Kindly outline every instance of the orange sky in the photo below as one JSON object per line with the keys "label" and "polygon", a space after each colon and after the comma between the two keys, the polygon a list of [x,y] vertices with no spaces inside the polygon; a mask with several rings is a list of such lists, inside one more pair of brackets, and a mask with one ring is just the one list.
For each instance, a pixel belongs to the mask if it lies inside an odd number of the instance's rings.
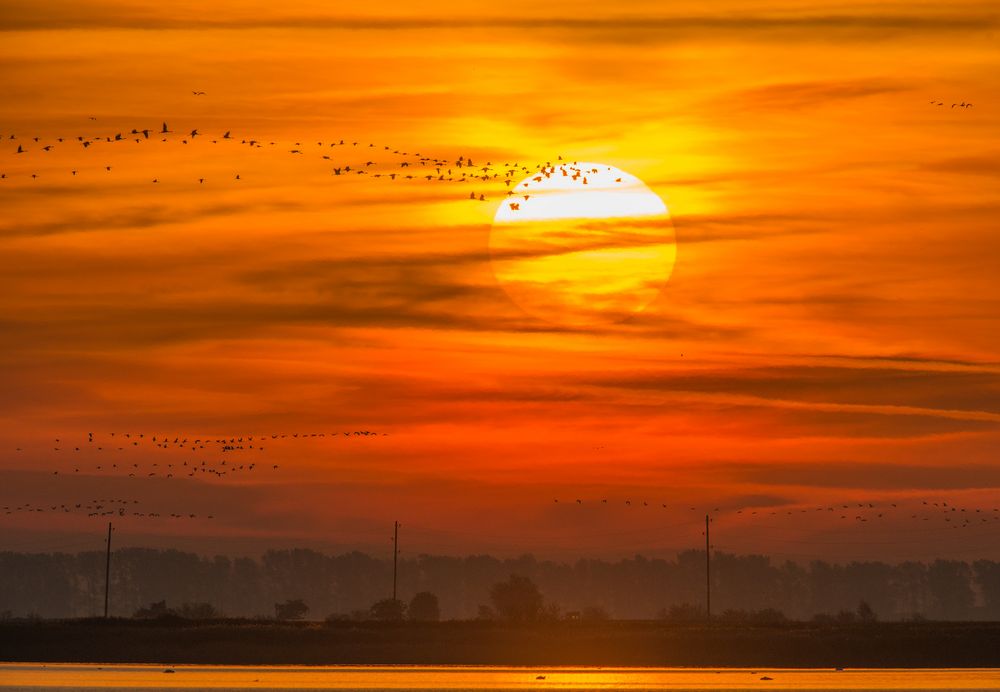
{"label": "orange sky", "polygon": [[[718,548],[793,556],[976,556],[995,544],[997,524],[958,535],[944,523],[899,516],[875,529],[802,512],[821,503],[944,500],[970,508],[997,506],[1000,399],[1000,244],[996,232],[1000,209],[1000,21],[991,2],[948,3],[686,2],[411,3],[247,2],[0,2],[0,374],[0,505],[61,503],[113,493],[168,512],[215,513],[212,521],[121,520],[121,540],[219,551],[292,544],[385,548],[393,519],[401,520],[410,552],[536,552],[547,556],[666,550],[699,544],[698,516],[720,506]],[[511,302],[490,268],[489,227],[504,189],[485,185],[486,202],[468,200],[470,185],[331,176],[333,165],[363,165],[367,142],[389,164],[383,145],[436,157],[536,163],[563,157],[610,164],[639,177],[667,202],[676,232],[677,258],[668,286],[647,310],[621,324],[566,328],[540,321]],[[94,449],[54,451],[54,442],[125,430],[182,437],[373,430],[386,436],[275,443],[262,453],[279,471],[224,480],[132,478],[109,472]],[[101,518],[1,514],[3,549],[100,547]],[[179,134],[199,128],[196,141],[101,143],[85,149],[74,139],[160,126],[164,120]],[[658,514],[623,504],[625,500],[669,506]],[[887,550],[873,536],[911,538]],[[252,138],[277,144],[251,149],[238,141]]]}

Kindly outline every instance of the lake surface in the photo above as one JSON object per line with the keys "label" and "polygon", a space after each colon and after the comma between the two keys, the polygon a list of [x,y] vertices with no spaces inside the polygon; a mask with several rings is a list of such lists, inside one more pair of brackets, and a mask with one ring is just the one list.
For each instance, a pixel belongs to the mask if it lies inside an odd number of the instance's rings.
{"label": "lake surface", "polygon": [[0,690],[82,690],[141,689],[146,691],[203,689],[224,690],[506,690],[585,689],[668,690],[929,690],[953,689],[968,690],[1000,690],[1000,669],[850,669],[842,671],[827,669],[802,669],[592,668],[570,667],[536,668],[502,667],[325,666],[309,667],[287,666],[181,666],[62,664],[0,664]]}

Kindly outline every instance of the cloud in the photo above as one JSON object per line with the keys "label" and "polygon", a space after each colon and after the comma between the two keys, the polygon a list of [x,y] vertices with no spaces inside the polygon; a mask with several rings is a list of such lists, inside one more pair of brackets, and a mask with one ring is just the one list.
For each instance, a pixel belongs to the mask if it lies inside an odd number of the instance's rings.
{"label": "cloud", "polygon": [[923,168],[928,171],[995,178],[1000,177],[1000,152],[987,155],[958,157],[947,158],[923,164]]}
{"label": "cloud", "polygon": [[746,89],[727,95],[724,100],[730,106],[780,110],[800,109],[832,102],[900,92],[912,89],[913,85],[887,80],[862,79],[864,80],[831,80],[772,84]]}
{"label": "cloud", "polygon": [[806,215],[775,212],[759,212],[753,213],[709,214],[684,214],[672,216],[679,245],[733,241],[739,241],[827,232],[836,228],[836,222],[831,220],[828,215]]}
{"label": "cloud", "polygon": [[818,488],[870,489],[875,490],[932,490],[993,489],[1000,488],[1000,469],[994,465],[952,463],[939,465],[904,463],[860,463],[846,460],[834,463],[762,463],[743,461],[711,465],[712,473],[739,483],[760,483],[772,486],[798,486]]}
{"label": "cloud", "polygon": [[[688,396],[723,405],[746,407],[760,406],[794,410],[811,410],[841,415],[940,418],[968,422],[974,430],[1000,423],[1000,408],[997,404],[996,392],[1000,389],[1000,374],[996,373],[867,367],[861,368],[826,366],[764,366],[727,369],[666,372],[635,372],[590,379],[583,378],[581,382],[607,388],[636,392],[653,392],[683,397]],[[918,424],[910,430],[921,430]]]}
{"label": "cloud", "polygon": [[196,12],[182,4],[139,7],[132,3],[110,2],[83,5],[69,0],[50,0],[44,3],[27,2],[22,0],[3,0],[0,4],[0,31],[113,28],[140,29],[239,29],[284,28],[391,31],[410,30],[463,30],[476,29],[530,31],[596,32],[604,36],[659,34],[664,38],[693,33],[738,33],[742,35],[764,32],[807,33],[829,38],[831,34],[946,33],[987,31],[998,23],[996,14],[988,12],[944,13],[938,12],[925,14],[905,13],[754,14],[745,11],[697,15],[655,13],[605,14],[606,5],[594,3],[577,9],[577,14],[548,14],[529,7],[510,12],[464,16],[458,12],[447,15],[352,16],[270,9],[269,15],[223,4],[215,5],[212,12]]}
{"label": "cloud", "polygon": [[43,236],[70,233],[95,232],[134,229],[146,229],[166,225],[188,224],[204,218],[221,217],[251,211],[293,210],[302,206],[292,202],[271,202],[251,204],[242,203],[216,203],[185,209],[181,215],[176,206],[158,203],[152,203],[123,208],[111,213],[97,213],[93,212],[73,215],[65,218],[30,223],[14,222],[0,228],[0,238]]}

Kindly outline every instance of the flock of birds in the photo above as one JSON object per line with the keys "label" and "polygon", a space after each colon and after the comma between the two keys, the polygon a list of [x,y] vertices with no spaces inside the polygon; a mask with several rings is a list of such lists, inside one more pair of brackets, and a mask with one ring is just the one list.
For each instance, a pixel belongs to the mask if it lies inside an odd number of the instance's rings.
{"label": "flock of birds", "polygon": [[[311,157],[327,165],[332,177],[361,176],[388,181],[413,181],[431,183],[477,184],[481,189],[469,192],[468,199],[485,202],[495,197],[492,191],[493,186],[502,183],[507,191],[503,196],[512,197],[531,185],[526,181],[518,185],[517,181],[536,173],[549,177],[559,168],[564,176],[583,185],[588,185],[587,173],[559,156],[555,162],[547,161],[531,166],[515,162],[495,162],[476,163],[471,156],[461,155],[454,159],[406,151],[388,145],[340,139],[311,142],[281,142],[234,136],[231,129],[214,136],[206,136],[198,127],[178,134],[164,120],[158,128],[145,127],[98,134],[80,134],[50,138],[35,136],[25,138],[15,134],[0,135],[16,148],[11,150],[13,155],[44,162],[44,156],[63,147],[77,147],[96,156],[95,152],[128,145],[159,143],[178,143],[183,146],[204,142],[214,145],[234,144],[255,149],[272,148],[276,151],[285,150],[289,156]],[[106,175],[120,170],[106,160],[97,164],[96,169]],[[67,170],[71,177],[82,175],[84,169],[77,167]],[[234,171],[230,180],[234,183],[245,179],[241,173]],[[26,174],[34,181],[43,174],[36,170]],[[150,184],[158,184],[166,179],[159,175],[150,179]],[[204,185],[209,178],[202,176],[195,179],[199,185]],[[8,173],[0,171],[0,180],[8,180]],[[511,209],[520,209],[520,202],[512,202]],[[383,159],[382,164],[375,160],[376,156]]]}
{"label": "flock of birds", "polygon": [[85,513],[89,517],[124,517],[186,519],[191,520],[201,518],[212,520],[214,515],[199,515],[195,513],[181,513],[173,512],[165,514],[151,511],[138,511],[139,500],[132,500],[116,498],[94,499],[78,503],[70,504],[63,503],[59,504],[39,505],[27,502],[14,506],[3,506],[1,510],[5,515],[46,513],[55,514]]}
{"label": "flock of birds", "polygon": [[[13,133],[1,138],[11,143],[14,157],[42,157],[62,147],[76,147],[90,153],[131,144],[176,143],[185,146],[208,141],[211,145],[236,144],[253,149],[283,149],[291,156],[313,157],[329,166],[331,176],[362,176],[389,181],[477,184],[486,187],[503,183],[510,210],[517,211],[531,196],[530,186],[556,175],[584,186],[598,169],[582,169],[577,162],[563,161],[563,157],[529,166],[513,162],[477,164],[470,156],[459,156],[455,159],[431,156],[370,142],[348,141],[338,138],[326,141],[283,143],[233,135],[231,130],[209,137],[196,128],[177,134],[164,120],[158,128],[136,127],[121,131],[46,138],[38,136],[22,138]],[[261,454],[273,441],[331,437],[369,437],[381,434],[366,430],[323,433],[278,433],[222,438],[111,432],[106,440],[96,442],[92,432],[82,445],[64,442],[63,438],[55,438],[51,452],[113,455],[128,450],[186,450],[198,454]],[[268,466],[257,461],[175,461],[163,464],[145,459],[141,462],[113,460],[94,465],[95,472],[118,472],[133,477],[211,477],[219,479],[257,471]],[[753,516],[822,512],[846,521],[865,523],[886,519],[903,511],[896,503],[882,504],[853,502],[791,510],[701,508],[627,499],[621,502],[627,507],[673,509],[709,514],[712,518],[725,514]],[[927,521],[938,518],[958,528],[1000,520],[1000,508],[960,507],[941,501],[922,500],[919,511],[910,514],[909,519]],[[7,515],[17,512],[59,512],[86,511],[89,516],[116,516],[161,517],[157,512],[136,512],[127,500],[113,499],[66,505],[23,505],[2,508]],[[469,191],[468,200],[484,202],[494,197],[493,192]],[[71,469],[53,470],[53,475],[81,473],[82,465],[74,464]],[[964,101],[951,104],[950,108],[969,109],[974,105]],[[586,503],[583,499],[555,501],[580,507]],[[114,172],[111,164],[104,162],[99,167],[106,175]],[[196,518],[196,514],[170,514],[171,518]],[[605,498],[586,502],[603,505],[614,504]],[[72,178],[82,173],[82,168],[68,169]],[[244,177],[235,171],[230,181],[239,182]],[[933,106],[944,107],[946,102],[931,100]],[[205,96],[205,91],[191,91],[194,97]],[[204,186],[208,178],[199,176],[197,183]],[[373,159],[377,156],[390,161],[381,164]],[[160,184],[160,176],[150,179],[151,184]],[[32,180],[40,178],[38,171],[29,174]],[[0,181],[8,179],[7,173],[0,171]],[[272,471],[278,470],[279,464],[269,464]]]}
{"label": "flock of birds", "polygon": [[829,518],[861,524],[903,520],[928,522],[941,521],[948,526],[958,529],[1000,521],[1000,507],[961,506],[949,501],[929,499],[912,500],[907,503],[899,502],[859,502],[855,501],[805,507],[774,509],[743,507],[722,507],[704,508],[690,505],[627,499],[623,500],[611,500],[604,498],[593,500],[576,499],[570,500],[554,498],[554,503],[576,507],[587,505],[609,506],[616,505],[632,508],[650,508],[671,511],[694,512],[708,516],[710,521],[722,516],[762,517],[773,517],[820,513]]}
{"label": "flock of birds", "polygon": [[[951,105],[951,109],[959,108],[966,109],[974,107],[972,103],[963,102],[953,103]],[[930,103],[932,105],[942,107],[946,105],[944,102],[931,100]]]}
{"label": "flock of birds", "polygon": [[[323,439],[334,440],[360,440],[386,437],[388,433],[365,430],[345,430],[333,432],[308,432],[276,433],[223,437],[170,435],[133,432],[88,433],[81,439],[72,439],[66,436],[55,437],[42,451],[48,460],[53,453],[67,456],[68,466],[49,470],[53,476],[119,475],[130,478],[192,478],[210,480],[222,480],[265,470],[276,472],[280,467],[279,463],[262,462],[259,456],[249,461],[245,455],[258,455],[283,444]],[[43,513],[85,513],[89,517],[122,517],[195,519],[202,515],[194,513],[139,511],[139,500],[127,500],[118,498],[56,504],[27,502],[2,507],[3,515]],[[187,451],[210,459],[182,459]],[[30,448],[18,447],[13,451],[18,455],[33,452]],[[201,518],[214,519],[214,515],[206,515]]]}
{"label": "flock of birds", "polygon": [[[5,139],[16,146],[13,155],[46,154],[63,146],[78,146],[85,150],[96,150],[106,145],[139,144],[157,141],[163,143],[177,142],[187,145],[206,140],[213,144],[233,142],[253,149],[284,148],[289,155],[316,156],[329,163],[331,176],[366,176],[389,180],[488,184],[501,182],[507,187],[505,196],[511,197],[516,194],[511,188],[515,180],[539,171],[547,177],[555,172],[557,165],[564,175],[583,185],[589,184],[586,175],[572,164],[547,161],[530,166],[513,162],[476,164],[471,157],[460,156],[455,159],[412,153],[388,145],[338,139],[324,141],[287,143],[243,136],[237,139],[230,129],[209,138],[198,127],[178,134],[164,120],[159,128],[144,126],[113,132],[81,134],[46,139],[39,136],[21,138],[16,134],[7,134]],[[493,195],[480,191],[469,192],[468,200],[487,201]],[[949,104],[950,108],[966,110],[973,107],[973,103],[962,101]],[[391,161],[380,166],[373,158],[376,151],[379,156],[393,157]],[[112,165],[104,163],[99,167],[106,173],[112,173]],[[510,201],[510,210],[520,210],[520,201]],[[930,104],[939,107],[948,105],[943,101],[931,99]],[[28,174],[33,181],[42,176],[37,170]],[[240,181],[244,176],[234,171],[231,181]],[[206,96],[205,91],[191,90],[194,96]],[[77,176],[82,169],[69,169],[70,176]],[[206,183],[207,177],[197,177],[198,185]],[[8,179],[7,173],[0,170],[0,180]],[[161,183],[158,175],[149,181],[154,184]],[[359,158],[356,152],[365,152]]]}

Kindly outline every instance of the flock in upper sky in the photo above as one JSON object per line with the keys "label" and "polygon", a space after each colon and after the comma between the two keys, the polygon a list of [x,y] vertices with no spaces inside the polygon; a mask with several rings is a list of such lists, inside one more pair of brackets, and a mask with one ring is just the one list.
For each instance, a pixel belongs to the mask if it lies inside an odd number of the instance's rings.
{"label": "flock in upper sky", "polygon": [[[364,176],[391,181],[415,181],[478,184],[488,188],[486,192],[475,190],[469,193],[468,200],[483,201],[493,198],[491,184],[502,182],[507,187],[502,196],[511,197],[518,193],[511,189],[517,179],[539,172],[547,177],[558,170],[583,186],[588,184],[585,173],[559,156],[555,162],[547,161],[530,166],[513,162],[476,164],[471,157],[461,156],[454,160],[426,155],[372,142],[349,141],[339,138],[309,142],[280,142],[243,136],[238,138],[229,130],[208,136],[198,128],[178,134],[164,120],[159,127],[134,127],[128,130],[46,138],[35,136],[22,137],[16,134],[0,135],[0,141],[5,140],[10,144],[12,155],[33,157],[46,154],[60,147],[73,146],[96,152],[110,145],[120,146],[155,142],[188,145],[206,141],[213,145],[229,142],[256,149],[271,148],[296,156],[317,157],[329,163],[331,176]],[[961,101],[950,104],[950,109],[969,110],[974,103]],[[113,173],[113,166],[103,162],[97,168],[107,174]],[[244,179],[241,173],[234,171],[228,182],[237,182]],[[209,178],[200,176],[189,181],[203,186]],[[157,184],[166,179],[157,174],[150,178],[150,183]],[[81,168],[72,168],[66,171],[71,177],[82,173]],[[518,211],[521,202],[510,200],[510,210]],[[930,100],[932,106],[944,107],[949,104],[939,100]],[[34,181],[42,176],[37,170],[28,174]],[[8,174],[0,169],[0,181],[8,179]],[[193,96],[204,96],[206,92],[193,90]],[[521,192],[530,185],[526,182],[517,187]],[[381,162],[374,160],[377,155]]]}
{"label": "flock in upper sky", "polygon": [[[145,127],[113,132],[79,134],[49,138],[12,134],[0,135],[0,141],[8,141],[11,155],[43,163],[45,155],[60,148],[73,147],[87,153],[90,158],[87,171],[97,170],[100,175],[112,175],[119,171],[106,160],[97,160],[100,153],[112,147],[173,143],[185,146],[207,143],[211,145],[236,145],[257,149],[266,148],[292,156],[300,156],[326,162],[332,177],[365,176],[390,182],[399,181],[472,184],[479,187],[468,194],[470,201],[486,201],[499,197],[523,196],[526,201],[531,195],[525,193],[532,183],[517,181],[535,173],[549,177],[559,169],[563,175],[583,186],[588,184],[587,173],[574,162],[564,161],[562,157],[530,166],[514,162],[495,163],[491,161],[476,163],[472,157],[462,155],[454,159],[435,157],[371,142],[349,141],[338,138],[313,142],[282,142],[234,136],[232,130],[207,136],[199,127],[178,134],[165,120],[158,128]],[[84,175],[84,168],[77,166],[56,174],[72,178]],[[226,182],[235,184],[245,179],[240,172],[234,170]],[[149,184],[159,184],[167,180],[162,173],[153,173]],[[187,181],[202,186],[210,181],[207,176],[200,176]],[[43,176],[40,168],[25,175],[36,181]],[[521,201],[511,201],[511,210],[519,210]],[[504,184],[504,193],[495,194],[494,187]],[[8,174],[0,169],[0,181],[9,179]]]}

